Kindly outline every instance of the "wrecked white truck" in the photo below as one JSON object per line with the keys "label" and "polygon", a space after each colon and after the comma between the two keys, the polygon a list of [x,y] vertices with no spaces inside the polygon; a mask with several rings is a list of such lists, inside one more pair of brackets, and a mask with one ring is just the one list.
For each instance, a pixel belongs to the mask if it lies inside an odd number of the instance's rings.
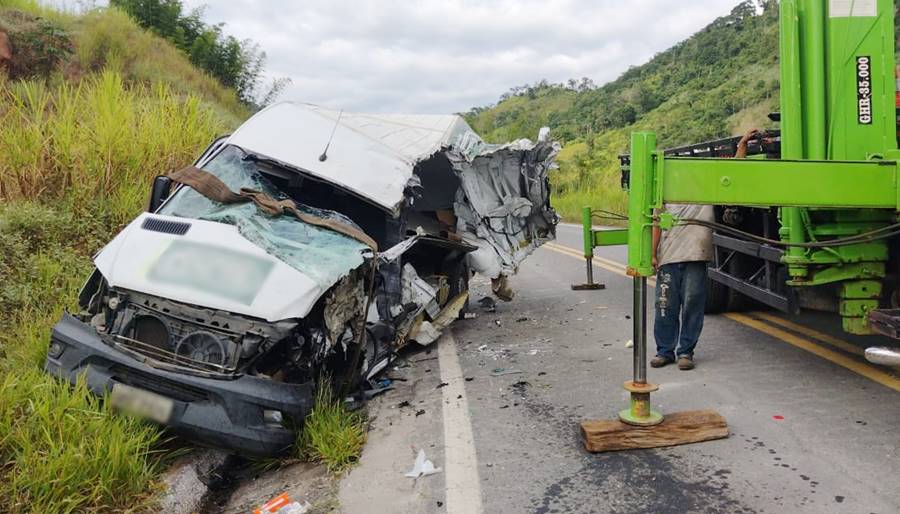
{"label": "wrecked white truck", "polygon": [[311,408],[317,381],[326,375],[358,390],[409,340],[427,344],[466,309],[469,277],[476,271],[494,280],[512,273],[533,249],[554,236],[558,218],[549,203],[548,174],[558,147],[543,134],[536,144],[523,139],[506,145],[486,145],[459,116],[352,114],[299,103],[280,103],[261,111],[228,136],[215,141],[192,166],[154,180],[149,211],[141,214],[94,256],[95,270],[80,293],[80,314],[65,314],[53,329],[45,370],[73,382],[82,374],[91,390],[108,396],[115,405],[151,419],[194,441],[251,455],[271,455],[291,446],[297,428]]}

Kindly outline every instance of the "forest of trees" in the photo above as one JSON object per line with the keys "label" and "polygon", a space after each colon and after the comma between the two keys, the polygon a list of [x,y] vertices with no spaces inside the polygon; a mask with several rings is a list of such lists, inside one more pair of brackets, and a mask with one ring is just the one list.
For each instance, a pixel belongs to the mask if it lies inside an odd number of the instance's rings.
{"label": "forest of trees", "polygon": [[553,177],[556,205],[565,205],[569,198],[578,198],[562,209],[567,217],[584,202],[612,207],[625,198],[618,189],[618,154],[626,152],[630,133],[635,130],[654,130],[661,146],[672,146],[726,136],[752,126],[768,123],[765,114],[778,108],[778,6],[776,0],[743,0],[728,14],[717,19],[689,38],[658,54],[642,65],[633,66],[609,83],[597,87],[588,79],[574,79],[555,84],[545,80],[508,90],[496,105],[473,109],[466,113],[467,122],[491,143],[523,138],[535,138],[541,126],[550,126],[553,137],[566,144],[559,157],[560,169]]}
{"label": "forest of trees", "polygon": [[[773,0],[746,0],[737,5],[730,14],[719,18],[690,38],[657,55],[645,64],[631,67],[617,79],[597,88],[589,78],[569,79],[566,83],[554,84],[543,80],[534,84],[512,88],[500,98],[498,105],[471,109],[467,115],[470,122],[490,139],[492,134],[504,139],[533,136],[541,125],[550,125],[557,138],[567,141],[631,125],[667,102],[677,99],[691,104],[692,120],[683,120],[681,132],[701,138],[715,135],[712,131],[722,131],[724,119],[746,107],[776,93],[778,89],[777,75],[729,87],[740,72],[758,64],[771,68],[776,64],[778,48],[777,23],[777,3]],[[706,93],[727,86],[713,97]],[[553,104],[548,110],[544,104]]]}
{"label": "forest of trees", "polygon": [[202,7],[186,13],[181,0],[110,0],[110,4],[124,10],[143,27],[149,29],[168,40],[188,55],[193,64],[219,80],[224,86],[234,89],[241,100],[248,105],[256,107],[269,104],[288,83],[288,79],[280,78],[269,84],[263,84],[262,74],[266,56],[252,40],[239,40],[223,32],[224,24],[208,24],[201,20],[203,12]]}

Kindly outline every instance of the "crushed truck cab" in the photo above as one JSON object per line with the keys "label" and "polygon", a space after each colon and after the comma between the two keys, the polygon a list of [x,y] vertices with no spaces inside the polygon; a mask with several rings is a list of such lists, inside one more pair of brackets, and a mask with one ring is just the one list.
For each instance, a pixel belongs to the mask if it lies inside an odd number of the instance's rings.
{"label": "crushed truck cab", "polygon": [[475,271],[496,280],[514,273],[524,258],[554,234],[558,219],[549,202],[548,173],[559,146],[549,140],[486,145],[459,116],[417,115],[370,115],[332,111],[305,104],[280,103],[259,112],[230,136],[215,141],[191,167],[154,181],[150,209],[133,220],[94,257],[95,270],[79,295],[80,313],[65,315],[53,329],[45,371],[72,382],[83,376],[93,393],[107,394],[114,405],[157,422],[197,442],[253,455],[272,455],[290,446],[312,405],[315,390],[322,377],[359,388],[388,364],[397,351],[410,341],[428,345],[467,308],[469,278]]}

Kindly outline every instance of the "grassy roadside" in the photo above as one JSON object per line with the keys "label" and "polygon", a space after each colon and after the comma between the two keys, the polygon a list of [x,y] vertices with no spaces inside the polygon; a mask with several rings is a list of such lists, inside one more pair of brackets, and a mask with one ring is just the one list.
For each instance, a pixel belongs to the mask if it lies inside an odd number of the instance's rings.
{"label": "grassy roadside", "polygon": [[[26,0],[13,1],[21,10],[9,10],[10,0],[0,0],[0,27],[19,43],[18,70],[34,70],[34,62],[42,62],[44,73],[11,78],[0,68],[0,512],[99,512],[152,511],[157,479],[168,457],[161,449],[161,432],[150,424],[113,413],[81,383],[72,388],[41,373],[51,328],[65,310],[77,310],[77,292],[92,267],[90,257],[144,207],[152,178],[189,163],[213,138],[231,130],[249,114],[232,93],[192,67],[187,60],[165,41],[137,27],[128,17],[113,9],[96,10],[79,17],[59,13]],[[350,412],[326,390],[321,390],[305,431],[298,435],[297,457],[324,462],[333,473],[340,473],[356,461],[366,437],[364,416]]]}
{"label": "grassy roadside", "polygon": [[126,87],[118,73],[109,71],[89,77],[73,86],[63,81],[53,87],[39,82],[0,83],[0,103],[6,106],[0,116],[0,189],[3,199],[0,217],[0,369],[4,374],[0,390],[0,510],[45,512],[112,511],[138,507],[149,500],[152,482],[159,470],[160,457],[153,453],[160,433],[148,424],[122,416],[115,416],[81,384],[72,388],[40,373],[51,327],[65,309],[75,309],[76,292],[90,269],[90,256],[121,225],[141,209],[151,177],[190,160],[204,144],[225,128],[194,97],[179,98],[163,85]]}
{"label": "grassy roadside", "polygon": [[0,28],[15,38],[18,59],[29,55],[29,43],[46,50],[46,34],[51,34],[60,45],[47,75],[13,80],[0,71],[0,512],[115,512],[152,509],[154,481],[166,459],[157,450],[161,432],[147,423],[113,413],[81,383],[72,388],[41,373],[50,329],[65,309],[75,310],[77,291],[90,269],[90,256],[144,205],[151,178],[187,163],[214,137],[230,130],[246,113],[229,92],[193,69],[160,39],[144,32],[117,11],[95,11],[81,17],[60,14],[23,0],[14,3],[26,11],[0,9]]}

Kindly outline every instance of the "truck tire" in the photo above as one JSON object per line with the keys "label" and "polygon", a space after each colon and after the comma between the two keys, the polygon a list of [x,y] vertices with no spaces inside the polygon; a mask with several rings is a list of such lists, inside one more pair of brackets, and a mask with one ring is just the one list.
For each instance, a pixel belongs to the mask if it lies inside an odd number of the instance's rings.
{"label": "truck tire", "polygon": [[[727,272],[734,277],[741,279],[746,279],[752,272],[753,258],[740,254],[735,254],[727,265]],[[731,288],[727,288],[728,291],[726,303],[728,312],[737,312],[751,310],[755,304],[753,299]]]}
{"label": "truck tire", "polygon": [[707,277],[707,291],[704,312],[708,314],[717,314],[725,312],[730,292],[730,288],[721,283]]}

